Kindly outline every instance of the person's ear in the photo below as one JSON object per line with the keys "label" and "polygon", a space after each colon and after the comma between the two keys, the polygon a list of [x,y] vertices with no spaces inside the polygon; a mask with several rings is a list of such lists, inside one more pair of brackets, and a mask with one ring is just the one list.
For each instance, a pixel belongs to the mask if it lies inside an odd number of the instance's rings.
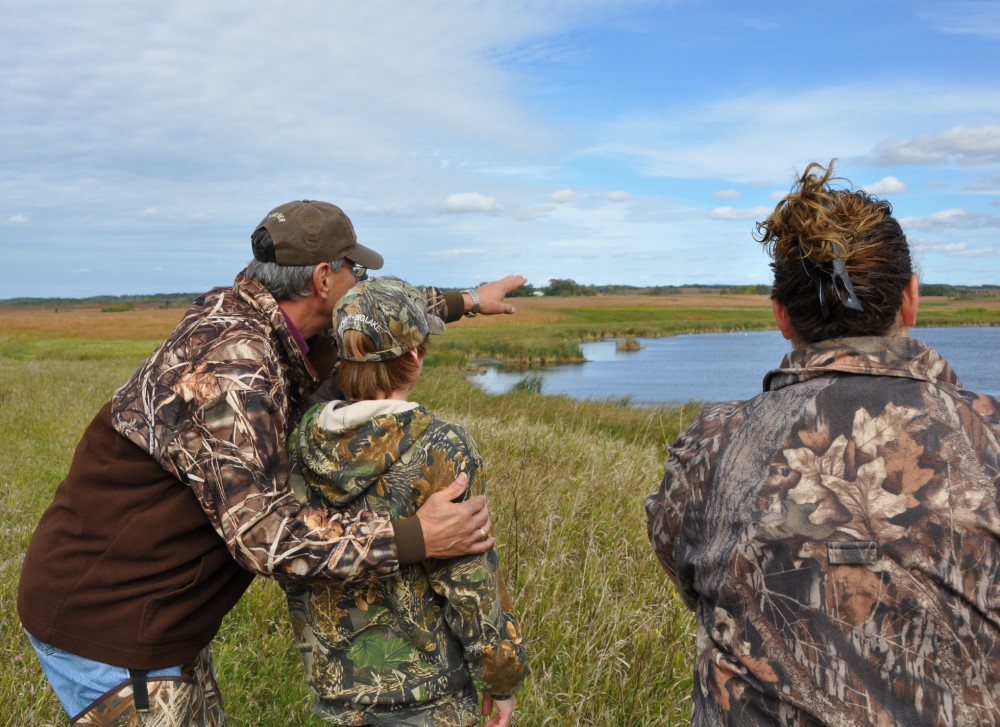
{"label": "person's ear", "polygon": [[919,283],[916,274],[912,274],[906,286],[903,291],[903,298],[899,313],[901,325],[905,328],[911,328],[916,325],[918,304],[919,304]]}
{"label": "person's ear", "polygon": [[787,340],[791,340],[796,336],[789,317],[786,305],[777,299],[772,298],[772,308],[774,319],[781,334]]}
{"label": "person's ear", "polygon": [[329,296],[330,284],[330,269],[329,264],[324,262],[316,265],[313,270],[311,280],[313,289],[317,296],[325,299]]}

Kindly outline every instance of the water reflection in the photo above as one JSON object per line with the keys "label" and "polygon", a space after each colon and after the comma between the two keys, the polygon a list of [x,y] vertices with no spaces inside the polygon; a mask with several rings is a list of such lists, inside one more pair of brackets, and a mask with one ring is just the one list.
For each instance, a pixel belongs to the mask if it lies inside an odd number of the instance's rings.
{"label": "water reflection", "polygon": [[[635,352],[617,352],[613,340],[582,345],[587,363],[553,367],[532,371],[543,376],[542,392],[548,394],[565,394],[578,398],[623,399],[636,403],[682,402],[691,400],[714,401],[750,398],[760,392],[764,373],[778,365],[790,346],[777,331],[712,333],[641,339],[642,349]],[[935,348],[950,361],[967,388],[1000,397],[1000,364],[996,355],[1000,348],[1000,327],[956,327],[952,328],[915,328],[911,334]],[[524,378],[524,372],[492,368],[472,379],[491,392],[502,393]]]}

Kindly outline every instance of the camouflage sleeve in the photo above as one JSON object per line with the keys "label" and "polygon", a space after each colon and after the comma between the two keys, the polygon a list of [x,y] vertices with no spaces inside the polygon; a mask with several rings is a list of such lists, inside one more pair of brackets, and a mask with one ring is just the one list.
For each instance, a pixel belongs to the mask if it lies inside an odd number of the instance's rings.
{"label": "camouflage sleeve", "polygon": [[285,580],[348,580],[392,573],[398,566],[389,516],[369,511],[341,512],[299,502],[288,483],[288,460],[285,447],[284,418],[269,397],[254,389],[230,389],[202,408],[203,415],[181,429],[167,450],[172,470],[191,486],[206,513],[236,561],[252,572]]}
{"label": "camouflage sleeve", "polygon": [[697,598],[688,574],[682,573],[678,566],[676,551],[689,507],[698,507],[703,488],[709,484],[712,476],[713,456],[722,437],[721,423],[731,411],[731,405],[708,408],[667,448],[668,454],[664,475],[659,490],[646,498],[647,530],[653,550],[687,606],[694,610]]}
{"label": "camouflage sleeve", "polygon": [[[484,554],[440,561],[427,561],[425,567],[433,589],[447,600],[446,619],[450,629],[463,646],[466,662],[475,678],[480,681],[487,692],[498,698],[507,698],[518,689],[526,673],[526,650],[517,616],[499,569],[497,549],[493,548]],[[475,443],[464,430],[453,426],[454,434],[460,437],[469,451],[469,466],[470,486],[466,496],[485,493],[485,480],[481,465],[481,458]],[[464,468],[456,466],[455,476]]]}
{"label": "camouflage sleeve", "polygon": [[448,320],[448,306],[443,292],[439,288],[431,286],[428,286],[419,288],[425,299],[428,313],[436,316],[444,320]]}

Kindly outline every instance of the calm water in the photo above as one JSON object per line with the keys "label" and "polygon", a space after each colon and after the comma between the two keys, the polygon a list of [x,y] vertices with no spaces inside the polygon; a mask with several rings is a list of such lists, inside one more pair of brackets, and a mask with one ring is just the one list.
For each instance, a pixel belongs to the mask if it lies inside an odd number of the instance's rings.
{"label": "calm water", "polygon": [[[718,334],[712,333],[640,339],[642,350],[635,352],[616,352],[614,340],[582,345],[587,363],[553,367],[534,372],[543,375],[542,391],[546,394],[565,394],[578,398],[627,398],[636,403],[679,402],[691,400],[716,401],[751,398],[762,390],[762,378],[767,371],[777,367],[790,346],[776,330]],[[966,388],[1000,397],[1000,327],[957,327],[953,328],[914,328],[910,335],[928,343],[948,359]],[[526,373],[494,369],[472,378],[490,392],[503,392],[522,379]]]}

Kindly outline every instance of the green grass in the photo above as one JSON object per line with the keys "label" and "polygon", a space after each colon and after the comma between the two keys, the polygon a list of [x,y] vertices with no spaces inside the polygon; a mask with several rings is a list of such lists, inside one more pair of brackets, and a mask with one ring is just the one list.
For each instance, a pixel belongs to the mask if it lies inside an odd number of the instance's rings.
{"label": "green grass", "polygon": [[[659,484],[664,449],[696,409],[633,408],[617,403],[581,402],[524,391],[500,396],[487,395],[451,369],[429,367],[413,396],[445,417],[464,423],[477,439],[485,456],[491,507],[505,574],[529,641],[531,673],[519,698],[518,725],[675,725],[687,721],[694,624],[673,593],[646,540],[642,499]],[[113,343],[80,339],[20,342],[0,341],[0,506],[5,514],[0,562],[0,661],[0,725],[23,726],[67,724],[16,618],[15,601],[20,563],[31,532],[68,465],[81,432],[99,407],[149,350],[148,342]],[[320,725],[309,711],[310,696],[292,639],[279,586],[259,578],[226,620],[214,644],[216,663],[232,725]]]}
{"label": "green grass", "polygon": [[[529,641],[531,673],[519,698],[517,725],[682,725],[689,717],[694,625],[653,556],[646,538],[642,499],[658,486],[666,445],[697,412],[698,406],[635,408],[622,401],[580,402],[564,397],[539,395],[530,380],[517,392],[489,396],[458,373],[474,357],[491,356],[509,363],[532,365],[580,360],[579,342],[609,337],[652,336],[707,330],[747,330],[773,327],[769,309],[678,307],[617,307],[611,306],[558,310],[564,317],[552,323],[522,323],[516,317],[499,326],[454,326],[432,346],[426,371],[413,396],[444,417],[466,424],[483,451],[503,569]],[[0,506],[4,515],[0,545],[0,727],[67,724],[17,620],[14,604],[20,563],[31,532],[65,472],[81,432],[100,405],[159,341],[22,335],[0,336]],[[213,649],[232,725],[321,725],[309,712],[310,697],[287,623],[283,596],[277,584],[259,578],[225,621]],[[933,304],[921,306],[921,325],[999,325],[999,312],[971,306],[956,312]]]}
{"label": "green grass", "polygon": [[557,322],[517,324],[485,326],[481,327],[451,326],[446,336],[433,340],[431,364],[462,367],[475,357],[495,358],[507,365],[524,367],[579,362],[584,360],[579,343],[615,337],[652,337],[709,331],[761,330],[775,327],[770,309],[741,307],[723,308],[632,306],[612,305],[576,308],[553,308],[549,312],[563,317]]}
{"label": "green grass", "polygon": [[56,338],[37,335],[0,336],[0,357],[17,361],[103,361],[133,357],[143,357],[153,350],[161,341],[155,340],[132,339],[72,338]]}
{"label": "green grass", "polygon": [[958,309],[948,309],[933,303],[921,303],[918,316],[918,325],[931,326],[995,326],[1000,325],[1000,311],[988,309],[983,307],[969,307]]}

